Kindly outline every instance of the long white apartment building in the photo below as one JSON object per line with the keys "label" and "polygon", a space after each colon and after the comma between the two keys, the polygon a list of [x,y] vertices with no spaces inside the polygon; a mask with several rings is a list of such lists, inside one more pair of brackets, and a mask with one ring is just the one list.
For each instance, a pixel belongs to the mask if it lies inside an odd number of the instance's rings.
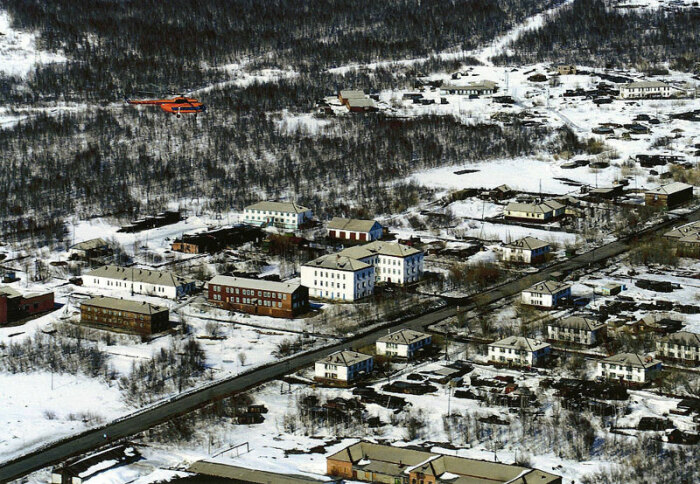
{"label": "long white apartment building", "polygon": [[597,377],[604,379],[638,384],[650,382],[662,369],[662,363],[651,356],[632,353],[620,353],[598,361],[597,366]]}
{"label": "long white apartment building", "polygon": [[301,284],[309,289],[309,296],[315,298],[342,301],[352,301],[372,295],[374,291],[375,275],[375,268],[371,265],[358,260],[336,254],[331,254],[322,256],[307,263],[301,267]]}
{"label": "long white apartment building", "polygon": [[417,281],[422,277],[424,270],[424,255],[423,251],[401,244],[390,242],[375,241],[361,246],[350,247],[338,253],[338,255],[348,257],[365,263],[375,267],[376,281],[403,284]]}
{"label": "long white apartment building", "polygon": [[624,99],[654,97],[670,97],[672,93],[672,87],[665,83],[660,81],[639,81],[619,85],[620,91],[620,97]]}
{"label": "long white apartment building", "polygon": [[169,271],[160,271],[130,267],[122,267],[110,265],[106,265],[97,268],[82,276],[83,284],[88,287],[92,287],[117,291],[127,291],[139,294],[155,296],[173,299],[184,296],[195,290],[195,281],[181,276]]}
{"label": "long white apartment building", "polygon": [[306,222],[312,219],[313,213],[311,209],[297,204],[293,202],[284,202],[262,201],[244,208],[242,222],[258,226],[272,226],[292,230],[296,230]]}
{"label": "long white apartment building", "polygon": [[551,345],[543,341],[519,336],[511,336],[488,345],[488,357],[489,361],[499,363],[520,366],[536,366],[545,360],[549,355],[551,351]]}

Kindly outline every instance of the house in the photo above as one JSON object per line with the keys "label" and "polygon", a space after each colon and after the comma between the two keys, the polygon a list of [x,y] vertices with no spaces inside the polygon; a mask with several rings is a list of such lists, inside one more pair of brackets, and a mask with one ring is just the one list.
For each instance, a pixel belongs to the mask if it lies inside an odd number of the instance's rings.
{"label": "house", "polygon": [[502,184],[488,191],[488,197],[493,200],[503,200],[511,197],[514,193],[512,189],[508,185]]}
{"label": "house", "polygon": [[656,341],[656,356],[663,360],[677,361],[687,365],[695,366],[700,365],[700,335],[698,334],[685,331],[681,331],[671,334],[662,339]]}
{"label": "house", "polygon": [[238,246],[248,242],[256,242],[264,239],[264,232],[261,228],[248,225],[240,225],[233,227],[221,228],[193,234],[183,234],[182,237],[176,238],[171,245],[171,250],[188,254],[215,253],[228,248]]}
{"label": "house", "polygon": [[582,316],[572,316],[548,323],[547,330],[549,340],[574,343],[587,346],[591,346],[599,343],[605,334],[607,326],[606,323]]}
{"label": "house", "polygon": [[511,336],[488,345],[488,358],[490,362],[507,364],[517,366],[536,366],[541,363],[547,358],[551,351],[551,345],[543,341],[519,336]]}
{"label": "house", "polygon": [[511,220],[532,222],[545,223],[554,221],[565,215],[565,205],[553,200],[540,203],[524,203],[510,202],[504,209],[504,216],[507,220]]}
{"label": "house", "polygon": [[475,95],[477,96],[487,94],[494,94],[498,89],[497,83],[487,80],[477,82],[461,86],[448,84],[441,86],[440,91],[441,95],[453,94],[462,95]]}
{"label": "house", "polygon": [[349,219],[334,217],[328,225],[328,237],[334,239],[341,239],[353,241],[361,241],[368,242],[377,240],[381,238],[383,234],[383,228],[378,222],[371,220]]}
{"label": "house", "polygon": [[660,187],[656,189],[645,192],[645,205],[657,207],[673,208],[690,201],[693,199],[693,186],[679,182],[675,182]]}
{"label": "house", "polygon": [[209,281],[207,285],[208,299],[210,303],[226,309],[275,317],[292,318],[307,311],[309,307],[308,294],[308,288],[299,283],[281,282],[217,275]]}
{"label": "house", "polygon": [[594,293],[599,295],[608,296],[616,295],[620,293],[625,289],[624,285],[617,283],[608,283],[600,285],[594,287]]}
{"label": "house", "polygon": [[688,235],[684,237],[677,240],[677,255],[683,257],[700,258],[700,233],[695,233],[697,234]]}
{"label": "house", "polygon": [[559,75],[574,75],[577,73],[577,69],[575,65],[565,64],[558,64],[556,67],[557,71]]}
{"label": "house", "polygon": [[643,356],[633,353],[620,353],[598,361],[597,366],[597,377],[604,379],[636,384],[646,383],[652,380],[662,367],[662,363],[650,356]]}
{"label": "house", "polygon": [[562,299],[571,297],[571,287],[567,284],[555,281],[545,281],[535,284],[521,293],[521,300],[523,304],[546,308],[552,308],[557,306]]}
{"label": "house", "polygon": [[101,238],[95,238],[75,244],[69,247],[69,256],[72,259],[87,260],[110,255],[112,252],[108,244]]}
{"label": "house", "polygon": [[684,237],[696,235],[700,234],[700,221],[696,221],[676,228],[664,234],[664,237],[670,239],[668,240],[677,241],[683,239]]}
{"label": "house", "polygon": [[367,98],[366,94],[361,90],[341,90],[338,95],[338,99],[339,99],[341,103],[347,105],[351,99],[362,99]]}
{"label": "house", "polygon": [[667,334],[679,331],[683,326],[683,321],[671,313],[660,312],[656,312],[645,315],[636,323],[640,331],[651,331],[663,334]]}
{"label": "house", "polygon": [[550,244],[532,237],[526,237],[505,245],[503,248],[503,261],[520,263],[533,264],[541,263],[545,261],[546,255],[550,252],[551,248]]}
{"label": "house", "polygon": [[84,286],[106,289],[114,291],[129,291],[133,293],[175,299],[189,294],[197,288],[194,280],[180,276],[170,271],[160,271],[144,269],[133,267],[128,268],[110,265],[106,265],[95,269],[82,276]]}
{"label": "house", "polygon": [[374,361],[372,356],[348,350],[333,353],[315,363],[315,380],[320,382],[332,384],[347,385],[371,373],[374,365]]}
{"label": "house", "polygon": [[346,106],[350,112],[374,112],[378,110],[374,100],[369,98],[351,98],[347,101]]}
{"label": "house", "polygon": [[0,286],[0,324],[12,323],[44,312],[50,311],[54,309],[54,292],[47,292],[23,294],[9,286]]}
{"label": "house", "polygon": [[494,484],[562,484],[562,477],[527,467],[480,460],[424,451],[406,447],[401,447],[365,442],[357,442],[327,457],[327,475],[345,478],[354,481],[409,484],[436,484],[440,483],[467,484],[487,483]]}
{"label": "house", "polygon": [[374,267],[377,281],[399,284],[404,284],[419,281],[424,271],[424,254],[422,250],[393,242],[374,241],[368,244],[346,248],[337,254],[341,256],[348,257],[365,263]]}
{"label": "house", "polygon": [[378,355],[383,355],[411,359],[418,351],[431,345],[432,341],[431,335],[409,329],[403,329],[379,338],[376,342],[376,351]]}
{"label": "house", "polygon": [[374,291],[375,275],[375,269],[372,265],[347,257],[334,254],[328,254],[320,257],[304,264],[301,268],[301,284],[309,289],[309,296],[321,299],[344,301],[352,301],[372,295]]}
{"label": "house", "polygon": [[[241,483],[264,484],[330,484],[339,482],[339,480],[329,477],[305,474],[291,474],[288,472],[277,472],[270,470],[253,469],[234,465],[228,462],[211,462],[202,460],[194,463],[187,469],[188,473],[196,474],[196,476],[191,482],[210,483],[218,482]],[[177,478],[171,481],[177,484]],[[220,481],[215,479],[220,477]]]}
{"label": "house", "polygon": [[243,218],[243,222],[249,224],[259,226],[273,226],[290,230],[296,230],[312,219],[313,213],[311,209],[304,207],[293,202],[282,202],[262,201],[244,208]]}
{"label": "house", "polygon": [[638,82],[634,82],[622,84],[619,86],[620,90],[620,97],[624,99],[646,98],[653,97],[670,97],[672,88],[667,84],[660,81],[640,81]]}
{"label": "house", "polygon": [[168,308],[158,306],[142,301],[127,300],[110,297],[94,297],[80,303],[80,324],[93,325],[120,331],[142,335],[150,335],[168,330],[170,326]]}

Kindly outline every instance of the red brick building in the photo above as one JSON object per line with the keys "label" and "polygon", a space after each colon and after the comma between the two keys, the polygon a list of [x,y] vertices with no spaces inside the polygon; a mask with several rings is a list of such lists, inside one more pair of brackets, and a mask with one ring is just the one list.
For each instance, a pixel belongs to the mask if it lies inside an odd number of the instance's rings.
{"label": "red brick building", "polygon": [[54,308],[54,296],[53,292],[41,293],[32,293],[23,295],[8,285],[0,288],[0,324],[4,324],[20,320],[34,315],[53,310]]}
{"label": "red brick building", "polygon": [[210,303],[226,309],[276,317],[291,318],[308,311],[308,288],[296,283],[280,282],[224,276],[217,276],[208,282],[208,299]]}

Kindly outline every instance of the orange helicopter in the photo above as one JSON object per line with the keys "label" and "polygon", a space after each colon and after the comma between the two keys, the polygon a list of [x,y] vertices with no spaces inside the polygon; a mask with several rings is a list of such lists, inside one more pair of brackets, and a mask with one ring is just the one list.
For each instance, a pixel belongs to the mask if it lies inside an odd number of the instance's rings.
{"label": "orange helicopter", "polygon": [[196,99],[181,96],[170,99],[148,100],[131,100],[127,98],[126,103],[134,105],[158,105],[164,111],[168,113],[173,114],[180,118],[182,114],[198,114],[206,111],[206,106]]}

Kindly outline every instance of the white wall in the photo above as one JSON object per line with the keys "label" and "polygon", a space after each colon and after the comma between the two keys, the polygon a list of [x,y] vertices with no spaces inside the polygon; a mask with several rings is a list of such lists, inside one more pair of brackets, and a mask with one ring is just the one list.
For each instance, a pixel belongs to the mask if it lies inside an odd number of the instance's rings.
{"label": "white wall", "polygon": [[[622,365],[605,363],[599,361],[597,364],[597,369],[596,376],[610,380],[618,380],[621,378],[626,381],[638,383],[642,383],[646,382],[649,376],[649,369],[638,368],[636,367],[631,367],[631,371],[628,371],[626,366]],[[602,367],[606,364],[606,368]]]}
{"label": "white wall", "polygon": [[374,290],[375,275],[373,267],[353,272],[307,266],[301,266],[301,284],[309,288],[309,297],[324,299],[344,301],[351,301],[372,295]]}
{"label": "white wall", "polygon": [[262,225],[271,220],[276,225],[280,225],[286,228],[295,230],[306,221],[311,219],[314,213],[310,210],[300,213],[289,212],[269,211],[253,210],[246,208],[244,211],[244,216],[243,221],[250,224],[257,225]]}
{"label": "white wall", "polygon": [[[120,280],[86,275],[81,277],[85,285],[89,287],[94,287],[116,291],[132,291],[132,282],[129,280]],[[148,283],[142,283],[137,281],[133,283],[133,293],[138,294],[149,295],[173,299],[177,299],[177,288],[173,286],[156,285]]]}
{"label": "white wall", "polygon": [[565,328],[560,328],[555,326],[549,325],[547,329],[548,331],[548,338],[554,340],[574,342],[586,345],[591,345],[595,344],[597,340],[596,335],[597,331],[583,330],[572,330]]}

